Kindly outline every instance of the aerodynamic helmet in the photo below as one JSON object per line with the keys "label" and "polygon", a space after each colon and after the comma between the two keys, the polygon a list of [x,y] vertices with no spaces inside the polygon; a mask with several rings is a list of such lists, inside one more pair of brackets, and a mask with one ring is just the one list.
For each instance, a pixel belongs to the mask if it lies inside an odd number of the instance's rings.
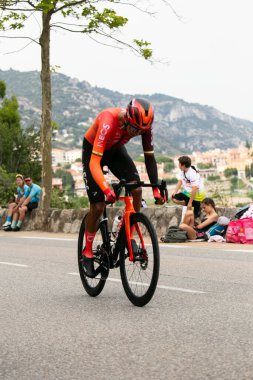
{"label": "aerodynamic helmet", "polygon": [[144,131],[150,129],[154,118],[154,111],[153,107],[149,101],[144,99],[132,99],[128,105],[126,109],[126,116],[127,122],[136,128]]}

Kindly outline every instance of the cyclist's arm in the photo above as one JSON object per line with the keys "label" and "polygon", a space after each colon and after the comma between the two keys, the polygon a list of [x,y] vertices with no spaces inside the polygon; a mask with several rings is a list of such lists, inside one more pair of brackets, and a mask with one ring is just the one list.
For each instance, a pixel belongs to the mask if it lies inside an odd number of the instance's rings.
{"label": "cyclist's arm", "polygon": [[[158,175],[157,164],[154,153],[152,134],[152,129],[151,129],[142,135],[142,141],[145,160],[145,164],[149,179],[151,183],[158,183]],[[163,204],[164,200],[161,195],[158,187],[154,188],[153,189],[153,195],[156,200],[157,204]]]}
{"label": "cyclist's arm", "polygon": [[150,130],[143,134],[142,137],[142,142],[144,154],[145,162],[145,164],[149,179],[151,183],[157,183],[158,181],[158,176],[157,163],[154,154],[154,149],[152,141],[152,131]]}
{"label": "cyclist's arm", "polygon": [[90,170],[95,181],[101,189],[104,192],[108,191],[109,187],[105,179],[100,165],[108,139],[112,132],[112,115],[109,113],[105,113],[105,115],[101,118],[96,136],[93,145],[92,153],[90,162],[89,167],[90,165]]}

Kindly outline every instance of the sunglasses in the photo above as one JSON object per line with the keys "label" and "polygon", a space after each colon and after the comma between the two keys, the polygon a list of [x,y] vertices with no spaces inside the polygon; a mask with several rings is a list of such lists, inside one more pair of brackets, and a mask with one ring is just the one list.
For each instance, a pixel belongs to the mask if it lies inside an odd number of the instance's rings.
{"label": "sunglasses", "polygon": [[140,134],[143,132],[135,126],[129,123],[127,123],[127,127],[129,127],[131,132],[132,133],[136,134]]}

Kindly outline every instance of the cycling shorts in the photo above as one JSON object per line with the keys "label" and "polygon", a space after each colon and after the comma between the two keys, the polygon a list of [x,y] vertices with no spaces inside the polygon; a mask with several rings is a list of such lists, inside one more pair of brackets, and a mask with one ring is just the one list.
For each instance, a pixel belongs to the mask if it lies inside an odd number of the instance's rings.
{"label": "cycling shorts", "polygon": [[[128,182],[140,180],[139,174],[133,161],[127,152],[125,146],[120,146],[120,147],[108,150],[104,152],[102,159],[100,163],[101,168],[107,166],[114,176],[119,179],[124,179]],[[94,180],[91,172],[89,167],[92,151],[93,146],[84,138],[83,143],[82,161],[83,167],[84,181],[88,197],[91,204],[105,201],[105,197],[103,192]]]}

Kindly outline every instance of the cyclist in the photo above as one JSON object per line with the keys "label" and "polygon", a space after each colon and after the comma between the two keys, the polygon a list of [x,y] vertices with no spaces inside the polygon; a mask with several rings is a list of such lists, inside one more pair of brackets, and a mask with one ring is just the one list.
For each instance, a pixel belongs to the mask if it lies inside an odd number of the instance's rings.
{"label": "cyclist", "polygon": [[[114,175],[119,179],[123,178],[128,182],[138,182],[140,179],[135,164],[127,152],[125,145],[130,139],[141,134],[146,168],[151,183],[157,183],[158,179],[157,166],[154,154],[152,131],[152,125],[154,118],[154,110],[152,104],[148,101],[144,99],[132,99],[126,109],[122,108],[111,108],[103,110],[95,119],[92,125],[84,135],[82,160],[83,162],[84,180],[88,197],[90,202],[90,210],[86,217],[85,236],[86,243],[82,258],[83,266],[87,276],[91,277],[95,277],[92,248],[92,244],[97,230],[99,220],[103,213],[106,201],[114,204],[116,198],[114,191],[110,188],[103,175],[102,167],[107,166]],[[132,191],[134,210],[139,211],[141,207],[142,193],[142,188],[137,188]],[[162,197],[158,188],[153,188],[153,195],[158,204],[163,204],[164,200]]]}

